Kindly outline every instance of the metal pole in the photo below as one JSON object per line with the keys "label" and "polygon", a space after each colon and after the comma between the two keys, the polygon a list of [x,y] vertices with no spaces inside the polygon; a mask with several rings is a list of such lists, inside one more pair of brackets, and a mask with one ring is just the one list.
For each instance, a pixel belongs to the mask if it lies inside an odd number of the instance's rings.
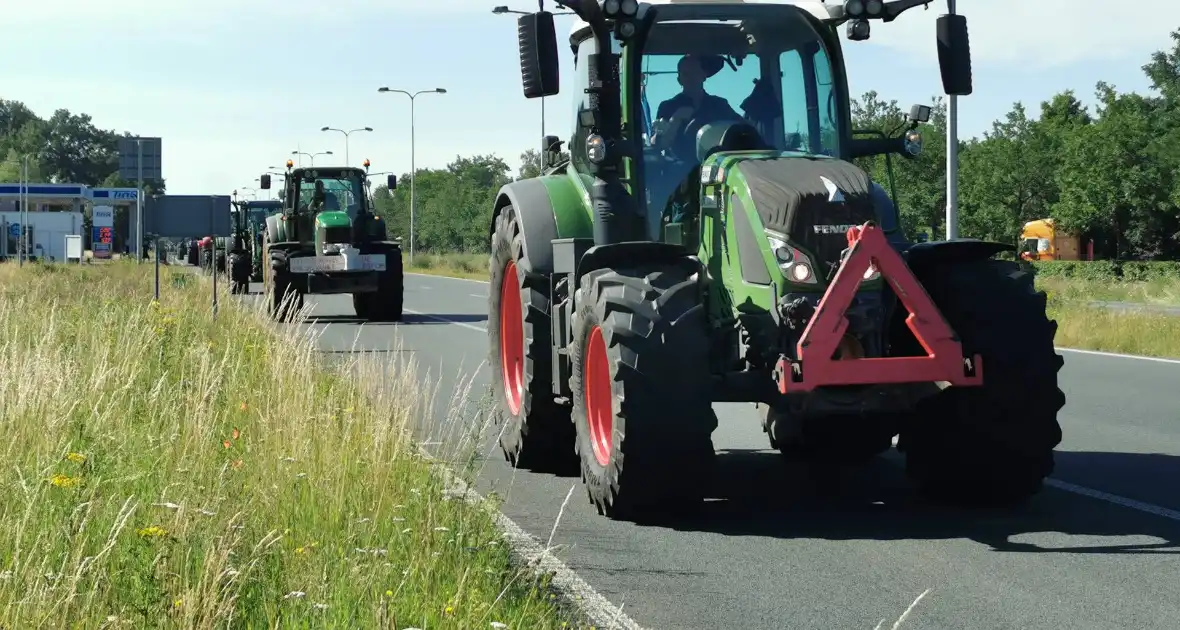
{"label": "metal pole", "polygon": [[18,267],[23,267],[24,261],[24,235],[26,227],[26,219],[25,215],[26,209],[27,183],[27,157],[21,159],[20,174],[21,185],[18,197],[21,208],[17,218],[20,222],[18,233]]}
{"label": "metal pole", "polygon": [[[958,164],[957,117],[958,113],[957,102],[957,95],[949,95],[947,115],[947,171],[946,194],[947,198],[946,213],[946,240],[959,238],[958,219]],[[956,5],[955,0],[947,0],[949,14],[954,15],[956,11]]]}
{"label": "metal pole", "polygon": [[409,261],[412,267],[414,257],[415,218],[416,202],[415,189],[416,185],[415,126],[415,94],[410,94],[411,106],[411,192],[410,222]]}
{"label": "metal pole", "polygon": [[137,194],[136,198],[137,216],[137,222],[136,239],[137,243],[136,252],[136,258],[137,264],[142,262],[143,256],[143,205],[142,201],[143,191],[143,164],[142,139],[137,138]]}
{"label": "metal pole", "polygon": [[350,132],[343,132],[345,136],[346,142],[346,166],[351,165],[350,156],[349,138]]}
{"label": "metal pole", "polygon": [[545,118],[546,114],[545,109],[545,98],[541,97],[541,124],[542,150],[540,156],[540,169],[542,174],[544,173],[545,165],[545,158],[548,147],[545,146],[545,139],[546,131]]}
{"label": "metal pole", "polygon": [[[218,312],[217,272],[216,257],[217,252],[216,243],[216,235],[211,245],[212,252],[211,261],[211,271],[213,276],[212,293],[212,316],[215,320]],[[216,209],[216,197],[210,196],[210,209],[209,213],[210,225],[210,233],[214,233],[214,213]]]}
{"label": "metal pole", "polygon": [[158,302],[160,298],[160,261],[159,238],[157,235],[154,240],[155,258],[155,300]]}

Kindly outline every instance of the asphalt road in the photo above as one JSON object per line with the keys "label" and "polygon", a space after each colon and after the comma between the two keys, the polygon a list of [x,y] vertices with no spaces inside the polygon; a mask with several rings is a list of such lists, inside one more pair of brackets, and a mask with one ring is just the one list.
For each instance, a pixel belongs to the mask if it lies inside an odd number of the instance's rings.
{"label": "asphalt road", "polygon": [[[907,630],[982,629],[1174,629],[1180,626],[1180,393],[1180,364],[1068,352],[1061,378],[1068,402],[1062,416],[1065,435],[1051,487],[1022,511],[974,511],[931,507],[916,499],[893,453],[848,481],[841,493],[816,493],[790,473],[776,452],[770,451],[750,405],[717,405],[720,425],[713,437],[719,453],[719,471],[705,515],[674,527],[639,526],[600,518],[589,503],[579,480],[511,470],[494,445],[494,435],[485,438],[477,489],[505,497],[502,511],[524,529],[546,542],[571,486],[576,486],[553,537],[563,561],[643,627],[678,630],[729,628],[871,629],[884,618],[886,629],[919,594],[932,588],[902,626]],[[362,325],[353,321],[349,296],[308,297],[321,350],[341,355],[360,348],[381,351],[391,366],[410,357],[434,375],[442,395],[455,391],[460,375],[471,375],[486,358],[486,284],[438,277],[406,276],[406,321],[396,325]],[[487,368],[474,373],[473,397],[487,392]],[[442,422],[446,400],[439,400],[434,422]],[[478,423],[478,414],[470,410],[460,421]]]}

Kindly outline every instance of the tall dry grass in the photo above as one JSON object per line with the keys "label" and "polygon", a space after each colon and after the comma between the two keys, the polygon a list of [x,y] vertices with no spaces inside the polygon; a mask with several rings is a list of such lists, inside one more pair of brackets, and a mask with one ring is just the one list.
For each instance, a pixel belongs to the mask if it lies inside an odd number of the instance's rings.
{"label": "tall dry grass", "polygon": [[175,628],[251,627],[428,628],[565,628],[543,584],[515,571],[488,512],[449,495],[442,476],[414,449],[406,429],[414,419],[429,416],[429,399],[412,362],[368,374],[384,387],[362,390],[361,379],[344,377],[369,368],[354,359],[326,372],[301,326],[278,333],[245,308],[224,300],[216,320],[211,316],[209,288],[190,273],[165,270],[160,302],[151,302],[151,266],[118,261],[102,266],[0,265],[0,429],[4,435],[0,485],[0,627]]}

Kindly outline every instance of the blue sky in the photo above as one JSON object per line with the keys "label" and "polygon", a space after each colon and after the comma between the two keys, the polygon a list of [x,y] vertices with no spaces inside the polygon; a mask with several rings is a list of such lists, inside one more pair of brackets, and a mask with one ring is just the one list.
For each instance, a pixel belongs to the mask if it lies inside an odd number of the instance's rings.
{"label": "blue sky", "polygon": [[[223,193],[246,186],[270,165],[281,165],[293,150],[345,152],[342,135],[319,131],[325,125],[347,129],[370,126],[376,131],[352,134],[352,162],[370,158],[374,171],[407,172],[410,168],[409,101],[403,95],[377,94],[381,85],[413,91],[443,87],[448,95],[422,95],[416,103],[418,167],[441,167],[458,155],[496,153],[516,169],[519,154],[540,140],[540,102],[524,100],[520,89],[514,16],[493,15],[490,8],[506,0],[207,0],[197,3],[174,0],[27,0],[4,8],[5,37],[0,40],[0,59],[6,59],[2,98],[22,100],[43,117],[62,107],[91,114],[99,127],[163,137],[164,168],[171,193]],[[1174,5],[1161,0],[1109,3],[1096,0],[958,0],[958,11],[969,16],[975,66],[975,94],[960,99],[960,131],[965,135],[981,134],[1017,100],[1033,106],[1066,88],[1090,103],[1095,82],[1105,79],[1124,91],[1148,88],[1140,68],[1152,52],[1168,46]],[[914,9],[891,24],[875,24],[872,40],[845,46],[853,95],[874,90],[904,106],[941,93],[934,44],[934,18],[946,9],[942,0],[928,10]],[[547,131],[568,138],[572,98],[569,89],[547,101]],[[558,17],[559,42],[566,42],[571,18]],[[563,80],[568,87],[572,57],[564,55]],[[518,2],[512,9],[531,10],[532,2]]]}

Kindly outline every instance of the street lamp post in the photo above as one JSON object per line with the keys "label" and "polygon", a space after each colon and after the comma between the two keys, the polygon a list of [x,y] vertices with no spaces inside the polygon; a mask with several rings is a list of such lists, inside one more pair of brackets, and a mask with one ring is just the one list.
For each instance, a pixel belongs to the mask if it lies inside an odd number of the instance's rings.
{"label": "street lamp post", "polygon": [[291,152],[291,155],[306,156],[310,158],[311,162],[311,166],[314,167],[314,161],[316,156],[321,155],[333,155],[333,151],[318,152],[313,154],[296,150]]}
{"label": "street lamp post", "polygon": [[415,120],[414,107],[416,96],[426,93],[447,94],[446,88],[437,88],[429,90],[423,90],[412,93],[404,90],[382,87],[377,90],[381,93],[398,93],[408,96],[411,102],[411,174],[410,227],[409,250],[409,262],[413,264],[414,248],[415,206],[416,202],[415,195],[416,174],[415,151]]}
{"label": "street lamp post", "polygon": [[361,131],[372,132],[374,128],[366,127],[346,131],[342,129],[334,128],[325,125],[320,131],[334,131],[342,133],[345,137],[346,151],[346,165],[351,165],[349,145],[350,134],[354,132]]}
{"label": "street lamp post", "polygon": [[[539,155],[541,172],[543,172],[545,167],[545,158],[548,147],[544,145],[544,139],[546,135],[546,100],[543,96],[540,98],[541,112],[541,143],[542,141],[541,151]],[[528,15],[529,12],[513,10],[506,6],[497,6],[493,8],[492,12],[497,15],[511,14]],[[573,15],[573,12],[559,12],[552,15]]]}

